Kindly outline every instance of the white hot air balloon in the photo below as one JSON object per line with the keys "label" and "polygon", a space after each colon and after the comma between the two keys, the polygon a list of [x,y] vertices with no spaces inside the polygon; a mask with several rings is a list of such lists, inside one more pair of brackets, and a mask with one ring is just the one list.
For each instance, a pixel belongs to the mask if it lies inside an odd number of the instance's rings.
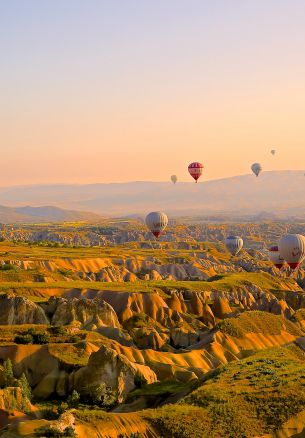
{"label": "white hot air balloon", "polygon": [[252,172],[258,177],[262,170],[262,167],[260,163],[254,163],[251,167]]}
{"label": "white hot air balloon", "polygon": [[243,246],[243,240],[241,237],[237,236],[228,236],[225,241],[225,245],[229,252],[234,256],[238,254],[242,248]]}
{"label": "white hot air balloon", "polygon": [[172,175],[171,177],[171,181],[175,184],[176,184],[178,179],[176,175]]}
{"label": "white hot air balloon", "polygon": [[278,245],[273,245],[275,246],[270,247],[268,251],[270,261],[274,264],[274,266],[280,270],[281,270],[285,263],[285,261],[283,257],[281,256]]}
{"label": "white hot air balloon", "polygon": [[276,150],[272,149],[271,152],[272,155],[275,155],[276,154]]}
{"label": "white hot air balloon", "polygon": [[158,239],[163,231],[164,231],[168,224],[168,218],[166,214],[162,212],[158,211],[154,211],[156,212],[152,212],[147,215],[145,221],[148,228],[157,239]]}
{"label": "white hot air balloon", "polygon": [[285,260],[292,270],[294,270],[298,268],[305,258],[305,236],[298,234],[287,234],[280,240],[279,245],[279,249],[281,257]]}

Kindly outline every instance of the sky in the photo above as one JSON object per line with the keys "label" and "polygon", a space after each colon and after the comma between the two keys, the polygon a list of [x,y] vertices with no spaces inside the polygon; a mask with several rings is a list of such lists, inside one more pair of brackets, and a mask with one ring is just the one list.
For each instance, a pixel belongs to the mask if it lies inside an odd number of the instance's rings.
{"label": "sky", "polygon": [[[266,170],[305,169],[305,2],[300,0],[52,0],[1,0],[0,5],[0,98],[1,186],[49,183],[86,183],[146,180],[167,180],[171,174],[177,174],[180,180],[190,181],[186,166],[193,161],[201,161],[205,167],[203,179],[207,180],[249,173],[250,165],[258,160]],[[278,150],[275,158],[269,153],[272,148]]]}

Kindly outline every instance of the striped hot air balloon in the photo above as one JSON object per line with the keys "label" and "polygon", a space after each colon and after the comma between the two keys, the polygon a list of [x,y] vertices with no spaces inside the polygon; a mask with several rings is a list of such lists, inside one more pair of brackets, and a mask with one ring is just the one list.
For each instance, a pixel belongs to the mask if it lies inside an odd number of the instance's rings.
{"label": "striped hot air balloon", "polygon": [[225,241],[225,245],[229,252],[234,256],[238,254],[242,248],[243,246],[243,240],[241,237],[237,236],[231,236],[233,235],[229,236],[228,236]]}
{"label": "striped hot air balloon", "polygon": [[278,245],[273,245],[275,246],[270,247],[268,251],[270,261],[274,264],[274,266],[280,270],[281,270],[285,263],[285,261],[283,257],[281,256]]}
{"label": "striped hot air balloon", "polygon": [[156,212],[152,212],[147,215],[145,221],[148,228],[157,239],[158,239],[163,231],[164,231],[168,224],[168,218],[166,214],[162,212],[158,211],[154,211]]}
{"label": "striped hot air balloon", "polygon": [[292,270],[294,270],[298,268],[305,258],[305,236],[298,234],[287,234],[280,240],[279,245],[279,249],[281,257],[285,260]]}
{"label": "striped hot air balloon", "polygon": [[198,180],[201,176],[203,171],[203,167],[204,167],[201,163],[197,162],[194,162],[190,164],[189,163],[188,170],[190,174],[194,179],[197,184]]}

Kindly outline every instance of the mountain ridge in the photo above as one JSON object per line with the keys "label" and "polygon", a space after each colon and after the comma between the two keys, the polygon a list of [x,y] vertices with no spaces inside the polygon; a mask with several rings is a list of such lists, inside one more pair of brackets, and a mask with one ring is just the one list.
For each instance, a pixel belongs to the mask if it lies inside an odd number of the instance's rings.
{"label": "mountain ridge", "polygon": [[170,215],[193,215],[221,213],[247,215],[258,214],[263,211],[281,216],[301,215],[305,213],[305,182],[304,171],[265,171],[257,178],[250,174],[199,182],[197,185],[192,182],[179,182],[175,185],[169,182],[134,181],[123,183],[67,184],[51,184],[7,187],[0,188],[0,204],[17,207],[32,205],[36,207],[48,205],[78,211],[91,211],[96,214],[111,215],[145,214],[149,211],[158,209],[167,211]]}
{"label": "mountain ridge", "polygon": [[80,221],[89,222],[97,222],[103,219],[102,216],[89,212],[81,211],[67,210],[54,206],[49,206],[33,207],[29,206],[19,207],[11,207],[0,205],[0,223],[30,223],[53,222],[76,222]]}

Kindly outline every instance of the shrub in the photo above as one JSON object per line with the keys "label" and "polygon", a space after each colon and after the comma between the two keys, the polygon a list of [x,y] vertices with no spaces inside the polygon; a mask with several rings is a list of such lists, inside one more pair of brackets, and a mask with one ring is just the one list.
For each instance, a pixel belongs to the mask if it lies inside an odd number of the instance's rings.
{"label": "shrub", "polygon": [[49,342],[50,338],[49,334],[47,333],[36,333],[32,335],[33,337],[33,343],[36,344],[47,344]]}
{"label": "shrub", "polygon": [[13,265],[8,262],[4,262],[6,263],[2,265],[0,265],[0,270],[3,271],[15,270],[17,269],[16,266]]}
{"label": "shrub", "polygon": [[89,402],[95,405],[100,406],[105,408],[109,408],[113,406],[116,402],[117,398],[117,394],[116,393],[111,387],[107,387],[105,383],[95,386],[91,386],[90,391]]}
{"label": "shrub", "polygon": [[14,341],[17,344],[29,344],[33,343],[33,336],[30,334],[20,334],[15,336]]}
{"label": "shrub", "polygon": [[62,326],[52,326],[54,327],[50,327],[49,330],[54,336],[64,336],[66,333],[66,331],[64,327]]}
{"label": "shrub", "polygon": [[59,430],[52,427],[47,426],[43,426],[38,429],[36,429],[36,436],[40,437],[51,438],[76,438],[76,434],[73,428],[71,427],[66,427],[64,431],[62,432]]}
{"label": "shrub", "polygon": [[72,394],[68,397],[67,402],[69,408],[75,408],[79,405],[80,397],[79,393],[75,390],[73,390]]}
{"label": "shrub", "polygon": [[31,343],[36,344],[45,344],[50,342],[50,336],[48,332],[44,332],[36,331],[36,329],[32,327],[25,332],[19,335],[16,335],[15,339],[15,343],[20,344],[27,344]]}

